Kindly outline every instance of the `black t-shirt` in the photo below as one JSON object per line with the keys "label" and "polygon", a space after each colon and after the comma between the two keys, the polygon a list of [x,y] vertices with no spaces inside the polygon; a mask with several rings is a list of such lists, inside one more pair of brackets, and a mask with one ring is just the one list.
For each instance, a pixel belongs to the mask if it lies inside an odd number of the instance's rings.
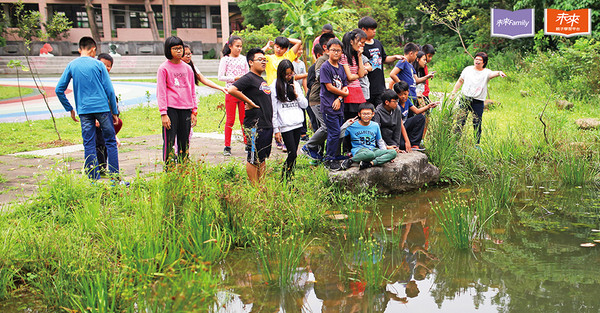
{"label": "black t-shirt", "polygon": [[363,53],[369,60],[373,69],[374,70],[368,73],[368,77],[370,84],[370,92],[372,98],[375,95],[383,93],[385,89],[385,79],[383,69],[383,65],[387,56],[381,42],[376,39],[373,39],[373,44],[365,44],[364,48]]}
{"label": "black t-shirt", "polygon": [[254,127],[263,128],[272,128],[272,119],[273,111],[271,97],[271,91],[265,80],[261,77],[252,72],[249,72],[232,84],[247,97],[260,107],[259,108],[245,109],[244,126],[250,128]]}

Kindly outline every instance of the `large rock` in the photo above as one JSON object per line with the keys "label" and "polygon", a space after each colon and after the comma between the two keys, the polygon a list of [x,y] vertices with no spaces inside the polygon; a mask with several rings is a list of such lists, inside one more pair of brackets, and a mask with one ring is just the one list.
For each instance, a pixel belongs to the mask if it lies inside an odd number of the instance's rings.
{"label": "large rock", "polygon": [[359,170],[358,164],[354,164],[351,168],[345,171],[330,172],[329,179],[332,182],[336,182],[352,190],[359,191],[366,188],[377,187],[380,192],[394,194],[416,189],[423,187],[426,183],[433,183],[439,181],[440,170],[436,167],[428,163],[428,159],[426,155],[420,152],[410,152],[412,153],[399,154],[396,158],[393,163],[387,163],[382,166],[378,166],[363,170]]}
{"label": "large rock", "polygon": [[576,120],[576,124],[582,129],[596,129],[600,128],[600,120],[593,118],[582,118],[584,119],[580,119]]}
{"label": "large rock", "polygon": [[574,106],[574,104],[566,100],[556,100],[555,105],[556,103],[557,108],[561,110],[569,110],[573,108]]}

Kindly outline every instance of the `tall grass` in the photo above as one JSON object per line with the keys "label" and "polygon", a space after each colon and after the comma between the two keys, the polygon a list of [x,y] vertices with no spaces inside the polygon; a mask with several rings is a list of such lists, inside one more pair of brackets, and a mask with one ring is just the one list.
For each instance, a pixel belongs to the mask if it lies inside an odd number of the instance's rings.
{"label": "tall grass", "polygon": [[448,240],[450,244],[458,249],[471,249],[475,240],[482,238],[486,231],[490,227],[497,212],[498,202],[493,193],[483,193],[473,199],[467,199],[459,195],[448,195],[439,203],[432,204],[432,210],[435,214],[445,236]]}
{"label": "tall grass", "polygon": [[464,153],[461,149],[460,138],[453,130],[454,126],[454,102],[449,98],[445,96],[440,107],[431,111],[426,141],[427,147],[427,152],[430,162],[437,166],[440,170],[440,177],[442,181],[449,182],[463,182],[471,180],[470,173],[464,166]]}
{"label": "tall grass", "polygon": [[141,311],[147,309],[154,312],[200,311],[209,306],[218,287],[218,277],[210,271],[211,264],[221,261],[236,246],[254,248],[263,259],[269,282],[281,286],[293,286],[306,248],[313,236],[332,228],[328,213],[358,202],[359,197],[330,185],[324,170],[309,167],[306,160],[300,159],[294,180],[282,185],[276,172],[269,170],[261,187],[249,185],[243,166],[234,163],[215,166],[193,161],[177,166],[171,171],[132,179],[129,189],[100,181],[93,184],[79,173],[70,173],[63,169],[48,174],[48,180],[41,185],[38,195],[27,204],[14,207],[0,220],[0,253],[0,295],[6,297],[16,288],[25,285],[40,295],[47,305],[82,311]]}
{"label": "tall grass", "polygon": [[557,172],[562,183],[568,186],[581,186],[591,182],[597,181],[600,182],[600,162],[591,158],[573,152],[571,153],[563,153],[558,161]]}

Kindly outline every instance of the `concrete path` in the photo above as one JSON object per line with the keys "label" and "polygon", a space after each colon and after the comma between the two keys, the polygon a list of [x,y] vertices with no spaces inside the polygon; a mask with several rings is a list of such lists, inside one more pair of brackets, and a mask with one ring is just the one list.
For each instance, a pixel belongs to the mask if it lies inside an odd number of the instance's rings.
{"label": "concrete path", "polygon": [[[126,110],[140,104],[145,104],[149,101],[151,105],[156,105],[156,83],[150,83],[126,81],[123,80],[139,79],[151,79],[156,77],[148,76],[119,76],[117,77],[112,77],[112,80],[116,95],[121,99],[119,106],[121,110]],[[21,122],[26,121],[25,114],[22,109],[24,104],[28,117],[33,120],[50,119],[51,116],[41,94],[35,92],[23,98],[23,104],[20,98],[13,98],[0,101],[0,122]],[[48,103],[53,112],[55,117],[69,116],[54,93],[54,89],[60,77],[43,77],[38,81],[38,85],[43,88],[46,92]],[[19,86],[19,81],[15,78],[0,78],[0,85],[5,86]],[[198,96],[203,96],[218,92],[206,86],[201,86],[196,88]],[[35,88],[36,84],[31,77],[19,80],[22,87]],[[68,99],[74,106],[74,97],[72,91],[72,84],[71,82],[66,93]]]}
{"label": "concrete path", "polygon": [[[41,181],[47,177],[48,171],[67,171],[71,170],[80,171],[83,166],[83,146],[79,145],[69,146],[0,156],[0,211],[11,203],[17,203],[25,201],[36,192]],[[162,140],[160,135],[150,135],[148,136],[121,139],[122,145],[119,150],[119,159],[120,167],[125,179],[129,181],[134,179],[138,174],[142,175],[163,170],[162,159]],[[240,131],[235,132],[232,141],[232,156],[226,157],[222,155],[224,138],[223,134],[215,133],[195,133],[190,143],[190,157],[194,159],[200,159],[212,164],[218,164],[230,162],[244,163],[246,155]],[[282,158],[285,154],[278,150],[273,148],[270,160]]]}

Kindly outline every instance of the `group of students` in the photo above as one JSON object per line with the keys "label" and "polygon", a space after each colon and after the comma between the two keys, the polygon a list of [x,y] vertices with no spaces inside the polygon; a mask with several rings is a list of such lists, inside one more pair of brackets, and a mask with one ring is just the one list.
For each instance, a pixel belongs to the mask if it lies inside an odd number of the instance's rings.
{"label": "group of students", "polygon": [[[334,36],[331,25],[325,25],[321,35],[315,39],[313,55],[316,59],[305,75],[298,75],[293,63],[297,60],[302,44],[299,40],[280,37],[269,43],[262,49],[254,48],[248,50],[246,57],[249,72],[242,76],[234,76],[227,73],[233,58],[240,58],[240,53],[222,58],[218,79],[227,78],[231,84],[228,90],[227,102],[242,101],[239,105],[248,153],[246,169],[251,181],[257,182],[264,172],[264,161],[270,154],[273,137],[287,147],[287,157],[282,173],[283,177],[288,178],[292,176],[301,136],[305,135],[304,122],[307,109],[314,134],[300,150],[315,161],[320,161],[331,170],[347,169],[355,162],[362,169],[383,164],[394,159],[398,153],[411,151],[413,147],[418,148],[425,128],[425,118],[420,114],[437,105],[429,101],[418,109],[412,103],[417,101],[416,85],[426,83],[434,74],[427,74],[426,63],[436,51],[429,45],[427,57],[418,60],[417,56],[424,53],[417,45],[410,43],[405,46],[405,55],[387,56],[382,44],[374,38],[378,24],[372,17],[363,17],[358,24],[358,28],[345,34],[341,41]],[[391,90],[386,90],[383,63],[398,62],[393,74],[396,82]],[[242,39],[234,36],[225,49],[241,51]],[[229,149],[232,122],[226,126],[226,154]],[[412,64],[419,61],[426,72],[419,77]],[[234,121],[236,117],[228,115],[236,107],[231,103],[232,110],[227,109],[227,120]],[[264,53],[272,46],[274,51],[271,56]],[[242,72],[242,62],[238,62],[238,73]],[[422,92],[418,94],[426,99],[427,93]],[[302,87],[299,81],[306,82],[306,88]],[[415,116],[408,117],[409,109]],[[261,77],[265,71],[267,80]],[[240,104],[244,103],[243,114]],[[341,142],[347,137],[342,147]]]}
{"label": "group of students", "polygon": [[[288,179],[292,177],[301,139],[308,142],[300,150],[316,163],[321,162],[330,170],[346,170],[356,162],[361,170],[394,160],[397,154],[422,149],[421,141],[426,130],[426,112],[440,103],[429,101],[428,81],[436,72],[429,73],[427,66],[435,54],[434,46],[408,43],[404,46],[404,55],[387,55],[381,42],[375,39],[377,22],[369,16],[359,19],[358,28],[344,34],[341,41],[334,35],[331,25],[325,25],[317,38],[312,53],[316,62],[307,70],[300,58],[302,54],[302,42],[297,39],[278,37],[261,48],[251,48],[242,56],[243,39],[233,35],[225,44],[217,78],[227,84],[222,87],[205,78],[191,60],[192,49],[176,36],[167,38],[164,45],[165,62],[160,65],[157,74],[157,98],[163,129],[163,158],[166,168],[187,158],[192,127],[196,125],[198,109],[195,87],[201,83],[224,93],[226,101],[225,147],[223,152],[225,156],[231,155],[231,137],[237,110],[247,153],[246,171],[250,180],[257,184],[265,171],[265,160],[270,156],[273,139],[287,154],[281,178]],[[56,88],[56,92],[62,104],[76,122],[75,112],[63,93],[73,78],[76,104],[81,121],[85,152],[85,165],[91,178],[99,179],[97,152],[90,149],[97,139],[104,138],[109,174],[118,174],[118,156],[115,130],[120,128],[116,99],[108,73],[113,63],[95,60],[96,44],[92,38],[85,37],[80,40],[81,57],[68,64]],[[454,88],[456,93],[462,86],[466,109],[475,112],[474,124],[478,144],[481,130],[482,100],[487,94],[487,82],[493,77],[506,75],[500,71],[492,72],[486,69],[487,55],[478,52],[474,65],[465,69]],[[386,90],[383,64],[397,62],[389,75],[392,82]],[[314,132],[310,140],[307,135],[306,112]],[[264,52],[271,49],[275,52],[269,55]],[[266,81],[262,76],[266,71]]]}

